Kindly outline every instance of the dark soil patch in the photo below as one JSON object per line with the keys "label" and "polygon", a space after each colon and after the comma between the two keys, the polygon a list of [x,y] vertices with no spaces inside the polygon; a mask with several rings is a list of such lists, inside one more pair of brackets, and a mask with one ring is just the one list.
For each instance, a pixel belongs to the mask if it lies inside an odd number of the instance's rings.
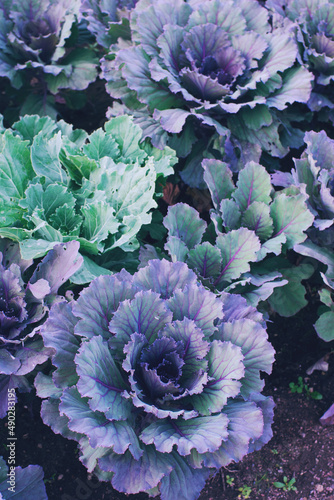
{"label": "dark soil patch", "polygon": [[[264,500],[317,500],[334,500],[334,427],[324,427],[319,424],[319,418],[333,402],[334,386],[334,354],[328,357],[330,369],[326,373],[317,371],[307,378],[306,369],[324,355],[330,352],[332,346],[319,340],[312,326],[316,319],[316,304],[311,304],[293,318],[275,317],[268,327],[269,336],[277,352],[273,373],[266,378],[265,395],[273,395],[276,405],[272,440],[259,451],[246,456],[243,461],[218,471],[208,482],[198,500],[232,500],[237,499]],[[147,494],[127,495],[114,491],[110,484],[97,482],[79,461],[76,443],[53,433],[42,421],[39,415],[41,401],[32,394],[18,394],[17,415],[17,465],[39,464],[43,466],[47,491],[50,500],[148,500]],[[323,394],[323,400],[308,399],[306,394],[292,394],[289,388],[289,382],[297,382],[298,376],[302,376],[309,387]],[[273,486],[274,481],[282,481],[285,475],[288,481],[295,477],[297,491],[284,491]],[[4,444],[7,436],[6,418],[0,421],[0,435]],[[7,452],[3,443],[1,454],[6,458]]]}

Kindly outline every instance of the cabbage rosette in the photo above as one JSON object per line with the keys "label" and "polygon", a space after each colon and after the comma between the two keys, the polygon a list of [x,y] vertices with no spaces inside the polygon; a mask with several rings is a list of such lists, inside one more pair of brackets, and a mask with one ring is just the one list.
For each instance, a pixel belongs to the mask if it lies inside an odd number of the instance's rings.
{"label": "cabbage rosette", "polygon": [[29,391],[32,387],[26,376],[32,372],[38,364],[45,363],[52,351],[44,346],[41,338],[38,334],[38,327],[45,318],[52,303],[65,300],[57,294],[58,290],[74,272],[78,270],[82,264],[83,259],[78,253],[79,243],[75,241],[56,245],[35,268],[28,282],[25,282],[25,273],[33,264],[33,260],[22,260],[18,244],[6,239],[0,238],[0,418],[5,417],[8,407],[8,390],[16,388],[23,391]]}
{"label": "cabbage rosette", "polygon": [[275,22],[279,22],[283,19],[286,24],[287,18],[293,23],[300,49],[303,61],[306,66],[315,76],[314,87],[308,103],[309,108],[313,111],[319,112],[319,118],[326,122],[329,118],[334,124],[334,103],[333,94],[334,88],[333,84],[334,76],[334,4],[333,0],[269,0],[266,4],[275,14]]}
{"label": "cabbage rosette", "polygon": [[217,135],[225,138],[223,152],[236,160],[236,156],[228,148],[237,147],[241,156],[240,168],[246,158],[257,161],[262,150],[279,157],[285,156],[289,146],[296,146],[297,135],[292,129],[287,112],[281,113],[293,102],[305,102],[309,99],[313,75],[297,63],[298,48],[292,32],[272,28],[268,21],[268,11],[259,5],[256,0],[214,0],[205,2],[173,0],[140,0],[131,12],[130,21],[132,43],[120,39],[117,45],[112,45],[109,54],[102,61],[103,76],[107,81],[107,91],[115,98],[120,98],[124,105],[121,111],[118,104],[110,111],[111,115],[131,110],[146,135],[151,138],[154,145],[161,148],[168,142],[177,152],[178,156],[185,157],[192,151],[187,170],[182,176],[188,184],[196,185],[199,181],[194,175],[194,165],[200,165],[201,154],[213,154],[210,148],[221,149],[219,141],[212,142]]}
{"label": "cabbage rosette", "polygon": [[[81,0],[5,0],[0,7],[0,76],[9,78],[12,88],[23,90],[22,94],[25,100],[20,114],[37,112],[42,115],[49,114],[56,117],[54,106],[55,101],[51,94],[55,94],[61,89],[84,90],[97,78],[98,59],[94,48],[88,44],[87,36],[88,32],[83,25],[79,25]],[[16,102],[21,94],[16,93]]]}
{"label": "cabbage rosette", "polygon": [[218,297],[198,282],[195,274],[184,263],[153,260],[132,276],[124,270],[117,274],[97,277],[80,295],[77,301],[55,304],[41,330],[45,345],[54,349],[53,363],[56,368],[51,377],[39,373],[35,381],[38,395],[46,399],[42,405],[42,418],[55,432],[79,442],[82,463],[102,480],[110,480],[115,489],[127,493],[147,492],[151,497],[160,494],[163,500],[182,499],[196,499],[210,474],[216,469],[241,459],[245,454],[259,448],[271,438],[272,399],[261,394],[264,384],[259,371],[270,373],[275,353],[268,340],[262,316],[241,297],[223,293]]}

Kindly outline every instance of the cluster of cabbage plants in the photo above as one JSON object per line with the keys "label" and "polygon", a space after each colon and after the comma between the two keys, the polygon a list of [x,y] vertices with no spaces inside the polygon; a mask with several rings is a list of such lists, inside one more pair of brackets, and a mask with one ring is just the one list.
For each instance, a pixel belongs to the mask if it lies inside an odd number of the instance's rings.
{"label": "cluster of cabbage plants", "polygon": [[[43,399],[41,416],[54,432],[78,443],[81,462],[102,481],[110,481],[114,488],[127,494],[145,492],[165,500],[196,500],[210,475],[267,443],[272,436],[273,400],[261,394],[264,386],[261,371],[270,374],[275,355],[265,329],[270,312],[291,317],[307,304],[303,282],[319,271],[324,284],[318,293],[322,304],[314,329],[325,342],[334,341],[334,142],[333,138],[334,0],[77,0],[4,0],[0,6],[0,91],[8,100],[4,126],[0,123],[0,419],[7,415],[7,390],[31,391],[33,378],[38,397]],[[101,75],[113,100],[98,129],[89,134],[57,118],[56,104],[85,89]],[[167,176],[177,183],[181,177],[186,186],[205,188],[213,205],[202,218],[196,209],[180,201],[161,214],[161,199]],[[18,489],[25,499],[46,498],[41,468],[33,465],[25,469],[16,468]],[[6,482],[7,466],[0,458],[0,498],[11,498]],[[322,418],[328,422],[333,420],[334,404]],[[11,117],[13,100],[21,118]]]}
{"label": "cluster of cabbage plants", "polygon": [[171,500],[175,498],[196,499],[210,474],[216,469],[240,460],[246,453],[259,448],[271,438],[273,400],[261,394],[264,383],[260,376],[261,370],[270,374],[275,352],[268,340],[262,315],[242,298],[224,293],[218,296],[199,283],[195,274],[184,263],[152,260],[132,276],[124,270],[112,276],[100,276],[81,292],[78,300],[55,304],[41,330],[45,346],[53,350],[52,359],[55,371],[49,376],[39,373],[35,381],[38,395],[45,399],[41,412],[43,420],[56,432],[79,443],[80,461],[102,480],[110,480],[115,489],[127,493],[148,492],[150,496],[161,495],[162,500]]}

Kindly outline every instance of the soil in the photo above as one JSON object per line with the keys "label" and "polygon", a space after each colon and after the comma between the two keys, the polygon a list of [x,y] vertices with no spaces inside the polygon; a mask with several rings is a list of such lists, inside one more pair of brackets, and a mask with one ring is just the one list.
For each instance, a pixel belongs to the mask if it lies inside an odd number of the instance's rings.
{"label": "soil", "polygon": [[[311,301],[308,306],[293,318],[274,317],[268,324],[269,337],[276,350],[276,361],[272,374],[266,377],[265,395],[273,395],[276,404],[272,440],[259,451],[246,456],[243,461],[220,470],[208,481],[198,500],[233,500],[238,499],[263,500],[334,500],[334,426],[321,426],[318,418],[333,404],[334,384],[334,356],[329,354],[334,345],[320,341],[312,326],[316,319],[316,304]],[[144,493],[133,495],[125,495],[114,490],[109,483],[99,483],[95,477],[89,474],[79,461],[76,443],[53,433],[42,421],[39,414],[40,408],[40,399],[31,394],[18,394],[17,415],[17,464],[24,467],[30,464],[38,464],[43,466],[47,492],[49,500],[147,500],[148,496]],[[297,382],[298,376],[302,376],[308,387],[322,394],[323,400],[308,399],[305,392],[301,394],[291,393],[289,382]],[[306,369],[327,354],[330,369],[326,372],[315,371],[310,377],[306,376]],[[6,442],[6,418],[0,421],[0,438],[2,443]],[[274,487],[273,482],[282,482],[285,475],[287,479],[285,489]],[[0,454],[6,458],[6,450],[3,444]],[[296,483],[291,484],[292,477]]]}

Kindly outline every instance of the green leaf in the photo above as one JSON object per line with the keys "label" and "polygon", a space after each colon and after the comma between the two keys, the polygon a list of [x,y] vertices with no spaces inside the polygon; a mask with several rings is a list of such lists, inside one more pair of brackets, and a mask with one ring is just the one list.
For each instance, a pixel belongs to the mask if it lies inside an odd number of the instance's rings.
{"label": "green leaf", "polygon": [[197,245],[194,249],[190,250],[187,260],[187,265],[203,278],[215,278],[219,275],[221,267],[221,254],[220,250],[212,245],[208,242],[204,242],[204,243]]}
{"label": "green leaf", "polygon": [[[226,230],[231,231],[229,230],[238,229],[240,226],[241,213],[237,203],[233,200],[227,199],[223,199],[220,204],[219,208],[221,213],[223,224]],[[212,214],[211,217],[213,219]]]}
{"label": "green leaf", "polygon": [[155,191],[155,185],[156,175],[153,163],[153,159],[149,159],[143,168],[133,164],[126,165],[121,163],[115,164],[111,158],[105,158],[101,160],[101,170],[91,176],[91,180],[96,182],[96,189],[106,192],[106,201],[115,209],[115,217],[120,221],[124,220],[126,216],[132,216],[140,219],[147,212],[151,209],[156,207],[156,203],[153,199],[153,195]]}
{"label": "green leaf", "polygon": [[110,137],[110,134],[106,134],[101,128],[92,133],[89,137],[89,143],[84,145],[82,149],[89,158],[97,161],[105,156],[113,158],[117,157],[120,153],[120,149],[117,143],[113,137]]}
{"label": "green leaf", "polygon": [[238,278],[241,274],[250,270],[250,262],[256,261],[256,253],[260,248],[260,241],[254,232],[249,230],[246,228],[237,229],[228,233],[219,235],[216,241],[216,245],[221,252],[222,258],[221,270],[219,276],[214,282],[215,286],[220,285],[225,282],[230,282],[234,279]]}
{"label": "green leaf", "polygon": [[235,189],[235,187],[232,178],[232,172],[226,163],[218,160],[212,159],[204,159],[202,162],[202,166],[204,170],[204,179],[209,189],[213,203],[217,211],[219,209],[221,201],[226,198],[230,198],[231,195]]}
{"label": "green leaf", "polygon": [[282,287],[276,288],[273,293],[268,299],[268,301],[272,308],[279,314],[284,317],[289,317],[295,315],[300,310],[307,305],[307,300],[305,299],[306,289],[301,283],[302,280],[310,278],[314,271],[314,267],[310,264],[305,263],[300,265],[289,268],[281,269],[280,270],[284,278],[288,280],[288,284]]}
{"label": "green leaf", "polygon": [[142,132],[141,128],[133,123],[133,118],[127,115],[126,115],[116,117],[105,123],[104,127],[107,135],[111,137],[118,145],[120,150],[121,160],[132,163],[136,161],[140,163],[148,156],[143,149],[139,145],[142,139]]}
{"label": "green leaf", "polygon": [[12,128],[18,131],[20,135],[23,140],[29,140],[31,144],[35,137],[42,131],[44,136],[50,136],[56,129],[56,123],[48,116],[41,117],[38,115],[26,115],[21,117],[19,121],[13,124]]}
{"label": "green leaf", "polygon": [[251,161],[240,171],[237,183],[237,187],[232,196],[239,206],[241,211],[245,211],[254,201],[262,202],[268,205],[271,201],[270,195],[272,188],[270,176],[262,165]]}
{"label": "green leaf", "polygon": [[44,75],[49,90],[52,94],[56,94],[60,88],[67,88],[75,90],[85,90],[91,82],[95,81],[97,74],[97,70],[98,60],[93,50],[77,48],[68,53],[66,57],[61,60],[61,66],[58,62],[58,67],[63,69],[57,76],[46,72]]}
{"label": "green leaf", "polygon": [[26,260],[39,258],[42,257],[57,244],[59,243],[59,240],[55,241],[48,241],[41,239],[30,238],[20,241],[20,251],[22,258]]}
{"label": "green leaf", "polygon": [[327,342],[334,340],[334,311],[327,311],[320,316],[314,325],[314,327],[319,337],[323,340]]}
{"label": "green leaf", "polygon": [[331,309],[333,309],[334,304],[331,297],[331,293],[330,291],[326,289],[323,289],[319,291],[320,301],[325,304],[325,305]]}
{"label": "green leaf", "polygon": [[3,145],[2,150],[0,153],[0,196],[5,200],[10,200],[10,198],[23,199],[25,191],[28,186],[30,180],[32,180],[35,174],[32,167],[28,145],[28,141],[24,141],[19,137],[14,135],[10,130],[6,130],[3,136]]}
{"label": "green leaf", "polygon": [[200,218],[198,213],[195,209],[184,203],[179,203],[168,208],[168,213],[164,219],[163,223],[169,232],[169,237],[173,236],[178,238],[190,249],[194,248],[194,246],[200,243],[206,227],[206,223]]}
{"label": "green leaf", "polygon": [[273,230],[273,222],[270,216],[270,210],[269,206],[262,202],[254,201],[256,202],[251,203],[243,214],[241,224],[249,229],[253,230],[260,239],[262,241],[268,240],[272,234]]}
{"label": "green leaf", "polygon": [[314,218],[312,214],[307,208],[304,195],[302,194],[295,196],[288,196],[284,193],[278,193],[270,207],[270,214],[274,223],[274,237],[278,236],[283,233],[286,235],[286,245],[290,250],[295,244],[302,243],[306,238],[305,231],[312,225]]}
{"label": "green leaf", "polygon": [[70,278],[70,281],[73,283],[82,285],[83,284],[89,283],[99,276],[103,275],[107,275],[111,274],[111,271],[105,268],[100,266],[88,257],[84,255],[83,258],[83,263],[79,270],[74,273]]}
{"label": "green leaf", "polygon": [[70,176],[73,180],[79,184],[81,184],[83,178],[89,179],[91,173],[95,171],[98,167],[96,161],[89,158],[85,156],[79,154],[75,155],[69,154],[66,149],[61,151],[60,156],[61,160],[63,164],[67,169]]}
{"label": "green leaf", "polygon": [[31,157],[32,165],[37,175],[45,177],[45,183],[48,184],[55,182],[66,183],[67,176],[61,165],[59,158],[59,154],[62,144],[61,132],[59,132],[51,138],[47,137],[42,130],[34,139],[31,148]]}
{"label": "green leaf", "polygon": [[108,234],[114,234],[117,230],[119,223],[114,215],[114,209],[105,202],[101,201],[93,204],[88,204],[82,207],[81,212],[84,217],[82,227],[82,236],[91,242],[100,242],[107,238]]}
{"label": "green leaf", "polygon": [[72,207],[65,203],[63,206],[57,208],[54,213],[50,217],[50,223],[53,226],[63,234],[67,234],[73,236],[79,236],[80,231],[80,227],[83,219],[80,215],[76,214]]}
{"label": "green leaf", "polygon": [[20,206],[28,209],[28,213],[31,215],[38,209],[39,215],[43,214],[43,220],[48,220],[54,213],[58,209],[66,204],[66,205],[74,210],[75,204],[75,199],[65,186],[58,184],[48,184],[44,191],[42,184],[31,184],[26,191],[26,198],[20,202]]}

